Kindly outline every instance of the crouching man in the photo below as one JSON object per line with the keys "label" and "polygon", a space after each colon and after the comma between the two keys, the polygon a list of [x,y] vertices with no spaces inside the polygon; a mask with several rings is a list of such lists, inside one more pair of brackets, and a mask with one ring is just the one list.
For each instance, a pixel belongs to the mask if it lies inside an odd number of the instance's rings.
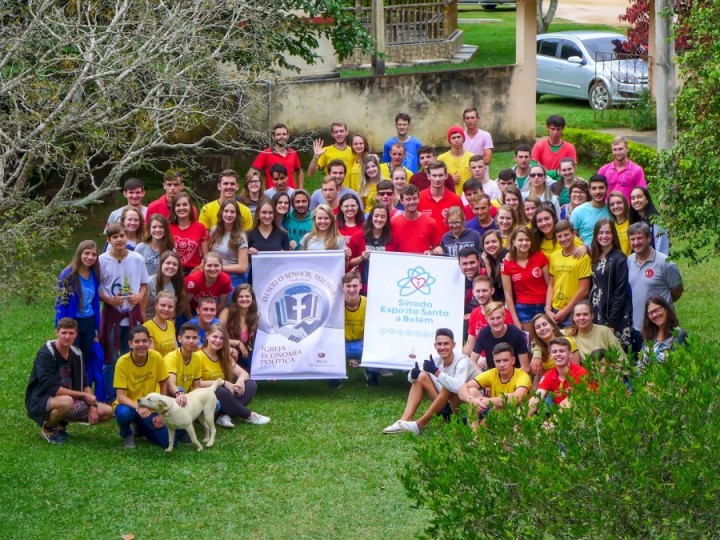
{"label": "crouching man", "polygon": [[[453,332],[446,328],[441,328],[436,331],[435,346],[437,357],[431,356],[423,362],[422,368],[416,363],[414,368],[409,372],[408,379],[411,384],[405,410],[401,418],[383,430],[384,434],[390,434],[406,432],[417,434],[430,422],[434,414],[440,413],[449,405],[454,412],[459,404],[458,390],[468,381],[472,381],[476,374],[475,367],[466,355],[454,352],[455,345]],[[425,394],[432,400],[431,405],[423,415],[416,421],[412,420]]]}
{"label": "crouching man", "polygon": [[63,317],[58,322],[56,329],[56,340],[47,341],[39,350],[35,359],[26,391],[25,402],[28,416],[41,426],[40,435],[49,442],[56,444],[66,443],[67,438],[66,426],[70,422],[86,422],[92,425],[112,418],[113,412],[109,405],[98,402],[88,383],[82,353],[73,344],[78,332],[78,322],[70,317]]}

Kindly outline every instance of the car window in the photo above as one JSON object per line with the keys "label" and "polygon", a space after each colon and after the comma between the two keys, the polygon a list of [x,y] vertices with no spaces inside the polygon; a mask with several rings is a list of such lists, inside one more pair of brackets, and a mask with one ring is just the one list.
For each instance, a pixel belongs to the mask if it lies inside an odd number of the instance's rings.
{"label": "car window", "polygon": [[556,39],[547,39],[545,40],[538,41],[537,50],[537,54],[544,56],[549,56],[553,57],[556,56],[558,43],[560,41]]}
{"label": "car window", "polygon": [[583,44],[587,50],[591,59],[600,61],[614,58],[614,54],[623,52],[622,45],[622,36],[611,36],[607,37],[588,39],[583,40]]}
{"label": "car window", "polygon": [[583,55],[581,50],[578,45],[573,42],[567,40],[563,40],[561,48],[561,58],[566,60],[573,56],[577,56],[582,59]]}

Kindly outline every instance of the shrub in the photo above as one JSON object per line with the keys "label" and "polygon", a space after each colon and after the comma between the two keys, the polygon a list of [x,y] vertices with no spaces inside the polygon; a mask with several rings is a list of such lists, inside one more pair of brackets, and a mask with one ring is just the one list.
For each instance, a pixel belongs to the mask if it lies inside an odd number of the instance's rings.
{"label": "shrub", "polygon": [[629,110],[630,114],[629,119],[629,123],[631,128],[636,131],[640,131],[653,130],[657,128],[656,106],[649,91],[644,91],[639,96],[637,100],[630,106]]}
{"label": "shrub", "polygon": [[[563,133],[563,138],[576,146],[578,162],[597,168],[612,160],[611,143],[614,137],[612,135],[590,130],[574,128],[566,128]],[[647,176],[655,175],[656,169],[657,151],[653,148],[630,140],[629,145],[630,150],[629,157],[632,161],[643,167]]]}
{"label": "shrub", "polygon": [[663,537],[667,538],[716,537],[720,534],[720,522],[715,518],[720,494],[720,439],[717,435],[720,424],[718,390],[720,386],[720,365],[716,361],[720,347],[694,344],[692,351],[677,351],[663,364],[656,364],[632,381],[633,390],[630,396],[620,374],[593,375],[599,382],[596,392],[580,385],[573,391],[572,408],[553,415],[554,429],[543,429],[544,412],[526,420],[527,402],[514,414],[504,411],[490,412],[487,428],[479,428],[476,433],[458,420],[417,439],[415,460],[407,466],[402,478],[409,496],[433,514],[426,536],[448,538],[566,538]]}

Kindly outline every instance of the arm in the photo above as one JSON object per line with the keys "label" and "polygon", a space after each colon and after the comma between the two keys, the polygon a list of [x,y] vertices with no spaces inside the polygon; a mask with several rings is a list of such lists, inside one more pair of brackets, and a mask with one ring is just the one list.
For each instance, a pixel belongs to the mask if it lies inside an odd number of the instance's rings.
{"label": "arm", "polygon": [[532,396],[529,401],[529,405],[528,418],[533,416],[537,413],[538,404],[544,400],[547,395],[547,391],[542,389],[538,389],[535,395]]}
{"label": "arm", "polygon": [[496,408],[504,408],[505,404],[512,405],[517,405],[522,402],[529,392],[528,387],[519,387],[512,393],[506,393],[501,396],[490,398],[485,398]]}
{"label": "arm", "polygon": [[469,334],[467,340],[463,348],[463,354],[471,357],[475,343],[476,343],[476,336],[470,335]]}
{"label": "arm", "polygon": [[223,266],[223,271],[228,273],[232,273],[241,274],[246,272],[248,268],[248,263],[249,259],[248,254],[248,248],[239,248],[237,254],[237,258],[238,262],[236,264],[226,265]]}
{"label": "arm", "polygon": [[521,367],[526,373],[531,374],[531,367],[528,353],[526,352],[527,353],[522,353],[518,354],[518,357],[520,361]]}
{"label": "arm", "polygon": [[469,376],[474,370],[469,358],[465,357],[458,362],[455,376],[451,376],[446,373],[439,370],[436,373],[436,378],[441,386],[451,392],[457,394],[460,389],[468,379]]}
{"label": "arm", "polygon": [[681,285],[677,287],[672,289],[671,290],[671,296],[674,302],[675,302],[680,299],[684,291],[684,287]]}
{"label": "arm", "polygon": [[620,322],[624,313],[628,298],[627,292],[628,278],[628,269],[626,259],[622,257],[615,257],[611,270],[613,280],[609,283],[608,292],[611,295],[609,299],[609,307],[606,325],[613,329],[620,328]]}
{"label": "arm", "polygon": [[581,278],[579,282],[578,290],[567,305],[555,315],[555,321],[560,322],[566,319],[572,311],[576,303],[582,299],[587,299],[590,290],[591,278]]}
{"label": "arm", "polygon": [[323,147],[325,142],[321,139],[315,139],[313,142],[313,157],[311,161],[308,166],[308,176],[314,176],[318,170],[318,166],[317,161],[322,154],[323,154],[325,150]]}
{"label": "arm", "polygon": [[176,374],[171,372],[170,371],[167,381],[167,386],[166,384],[167,392],[165,395],[167,395],[171,397],[175,397],[177,404],[182,407],[185,407],[187,403],[187,399],[184,393],[180,391],[176,384]]}
{"label": "arm", "polygon": [[554,294],[554,276],[550,274],[548,282],[548,288],[546,294],[545,309],[545,313],[552,317],[552,309]]}
{"label": "arm", "polygon": [[485,148],[483,152],[483,156],[484,162],[488,168],[490,164],[492,159],[493,152],[493,148]]}
{"label": "arm", "polygon": [[460,387],[458,391],[458,396],[461,401],[465,402],[469,402],[471,398],[470,389],[480,389],[480,386],[478,382],[473,380],[467,382]]}
{"label": "arm", "polygon": [[513,294],[512,281],[511,276],[502,273],[501,277],[503,285],[503,289],[505,292],[505,296],[506,306],[510,313],[513,320],[513,324],[518,328],[523,328],[518,318],[514,302]]}

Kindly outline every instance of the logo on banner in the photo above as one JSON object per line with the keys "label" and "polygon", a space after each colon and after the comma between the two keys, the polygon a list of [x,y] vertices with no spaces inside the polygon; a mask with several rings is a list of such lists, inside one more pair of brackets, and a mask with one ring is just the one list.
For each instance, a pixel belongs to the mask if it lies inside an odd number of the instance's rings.
{"label": "logo on banner", "polygon": [[400,296],[405,297],[418,293],[426,296],[430,295],[432,291],[431,286],[435,283],[436,279],[422,267],[418,266],[407,270],[407,276],[401,279],[397,283]]}
{"label": "logo on banner", "polygon": [[329,303],[324,293],[320,290],[311,285],[303,284],[295,284],[280,290],[271,301],[269,313],[272,326],[275,331],[295,343],[302,341],[322,326],[329,313]]}

